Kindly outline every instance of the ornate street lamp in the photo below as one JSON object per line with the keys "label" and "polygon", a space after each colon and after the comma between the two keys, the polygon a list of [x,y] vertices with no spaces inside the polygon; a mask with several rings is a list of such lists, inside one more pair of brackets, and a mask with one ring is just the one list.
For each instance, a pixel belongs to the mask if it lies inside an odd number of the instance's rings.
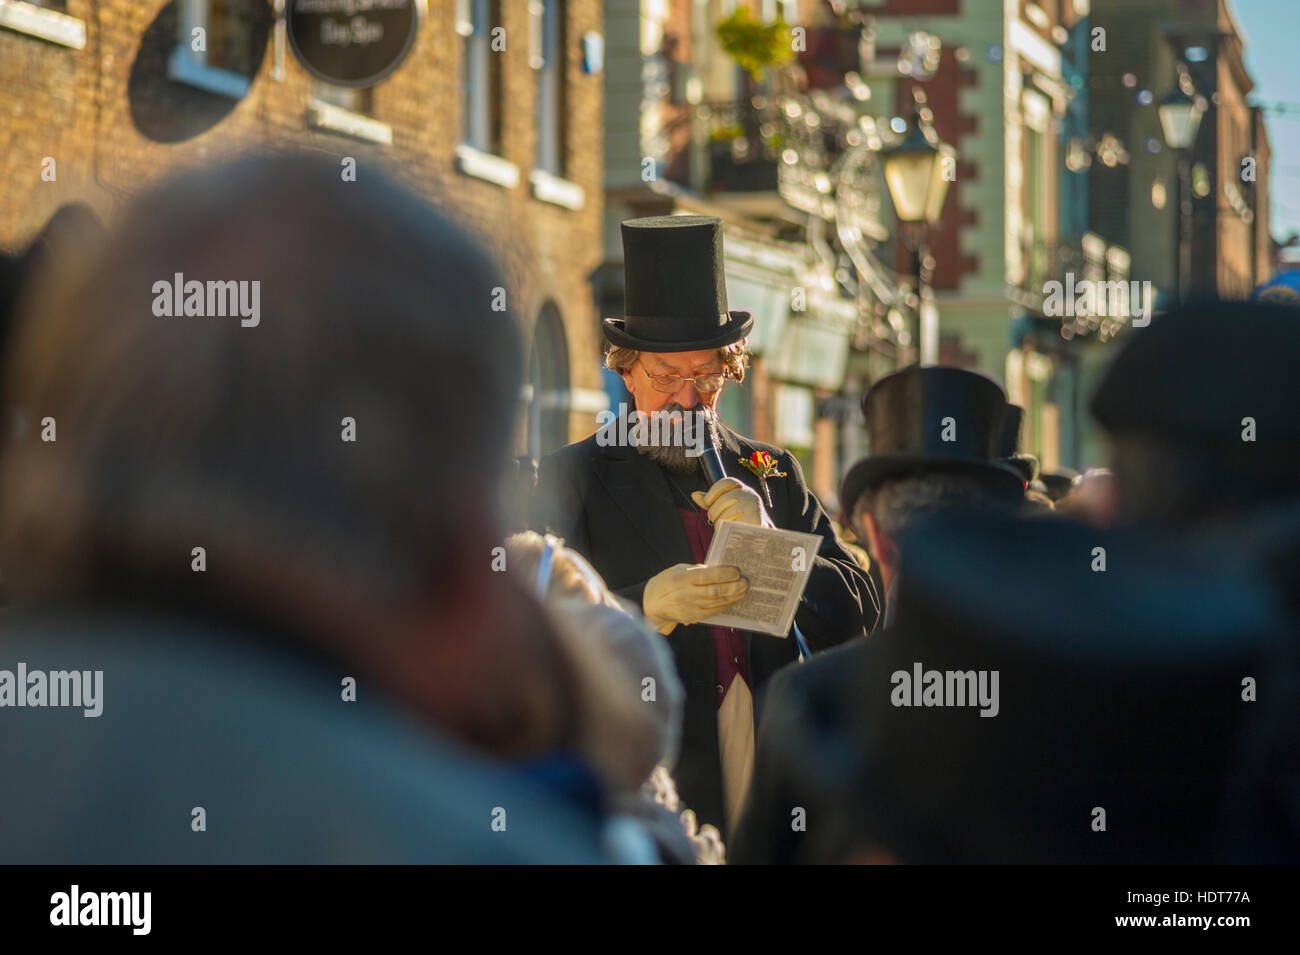
{"label": "ornate street lamp", "polygon": [[1192,214],[1192,199],[1190,185],[1190,155],[1206,106],[1204,98],[1196,92],[1185,64],[1178,63],[1178,78],[1175,88],[1162,99],[1157,110],[1166,145],[1177,154],[1178,201],[1175,222],[1175,235],[1177,252],[1175,289],[1179,303],[1185,302],[1191,273],[1190,256],[1190,226]]}
{"label": "ornate street lamp", "polygon": [[937,315],[924,307],[926,273],[931,266],[926,241],[927,229],[938,221],[951,179],[955,177],[955,149],[941,141],[928,122],[928,110],[924,106],[924,92],[914,90],[917,102],[905,134],[900,141],[881,150],[884,177],[900,224],[900,236],[914,250],[918,324],[920,343],[919,363],[937,364]]}
{"label": "ornate street lamp", "polygon": [[1182,63],[1178,65],[1179,78],[1175,88],[1162,99],[1157,110],[1166,143],[1170,149],[1181,150],[1189,148],[1194,142],[1205,107],[1205,102],[1195,91],[1186,68]]}
{"label": "ornate street lamp", "polygon": [[945,199],[949,182],[944,172],[951,174],[955,153],[952,147],[939,141],[932,128],[922,122],[920,104],[913,113],[906,134],[901,141],[881,150],[885,179],[900,223],[936,224]]}

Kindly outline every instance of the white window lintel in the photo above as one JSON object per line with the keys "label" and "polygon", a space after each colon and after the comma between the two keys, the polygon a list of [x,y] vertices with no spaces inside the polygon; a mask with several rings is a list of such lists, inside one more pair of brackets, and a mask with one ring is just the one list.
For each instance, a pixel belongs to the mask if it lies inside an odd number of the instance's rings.
{"label": "white window lintel", "polygon": [[86,44],[86,27],[83,20],[58,11],[45,9],[25,0],[0,0],[0,27],[6,28],[57,44],[79,50],[84,49]]}

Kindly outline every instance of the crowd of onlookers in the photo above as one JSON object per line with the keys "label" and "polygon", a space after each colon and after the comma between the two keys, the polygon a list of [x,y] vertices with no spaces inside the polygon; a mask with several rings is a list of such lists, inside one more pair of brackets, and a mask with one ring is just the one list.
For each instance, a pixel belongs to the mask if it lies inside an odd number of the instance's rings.
{"label": "crowd of onlookers", "polygon": [[[701,823],[673,786],[685,695],[667,642],[562,539],[518,527],[530,485],[512,461],[523,347],[515,316],[490,307],[503,280],[488,253],[449,220],[376,171],[345,184],[330,161],[295,156],[250,158],[186,174],[136,199],[107,234],[84,209],[58,216],[29,250],[0,262],[5,434],[0,467],[0,669],[103,670],[103,714],[31,706],[0,711],[0,862],[676,862],[1295,861],[1300,858],[1300,387],[1286,366],[1300,344],[1300,309],[1212,302],[1160,317],[1121,348],[1092,405],[1115,447],[1110,467],[1050,485],[1010,431],[999,443],[997,485],[936,469],[849,474],[838,527],[887,600],[874,631],[779,671],[763,690],[750,797],[729,833]],[[155,315],[153,286],[180,273],[200,281],[260,281],[260,324],[218,314]],[[921,685],[900,696],[898,673],[998,671],[998,713],[930,704]],[[975,387],[954,369],[908,369],[867,401],[925,402],[930,389]]]}

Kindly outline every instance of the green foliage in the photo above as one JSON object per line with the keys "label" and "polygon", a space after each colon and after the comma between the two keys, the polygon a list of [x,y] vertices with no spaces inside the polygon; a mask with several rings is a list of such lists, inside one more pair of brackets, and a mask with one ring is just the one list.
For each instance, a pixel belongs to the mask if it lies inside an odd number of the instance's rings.
{"label": "green foliage", "polygon": [[732,15],[718,24],[716,32],[721,48],[756,80],[761,79],[768,68],[779,65],[789,60],[793,55],[790,29],[781,17],[771,23],[763,23],[755,20],[747,7],[738,6]]}

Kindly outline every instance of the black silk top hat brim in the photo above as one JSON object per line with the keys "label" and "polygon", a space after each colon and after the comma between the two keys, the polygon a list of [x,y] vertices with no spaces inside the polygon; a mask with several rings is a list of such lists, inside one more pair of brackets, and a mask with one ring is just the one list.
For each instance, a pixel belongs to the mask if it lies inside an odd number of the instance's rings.
{"label": "black silk top hat brim", "polygon": [[[1200,863],[1216,861],[1224,819],[1220,809],[1259,704],[1242,701],[1243,676],[1277,673],[1291,654],[1287,617],[1251,566],[1225,563],[1221,547],[1196,547],[1134,531],[1102,531],[1068,521],[972,514],[945,520],[920,520],[903,532],[894,626],[871,637],[856,685],[859,766],[854,802],[865,840],[891,849],[904,863]],[[947,695],[931,705],[901,690],[897,672],[912,678],[918,665],[924,671],[953,672],[999,673],[996,716]],[[1106,811],[1106,831],[1094,830],[1095,806]],[[1106,571],[1094,569],[1098,547],[1106,553]]]}
{"label": "black silk top hat brim", "polygon": [[745,338],[752,331],[754,319],[749,311],[728,309],[726,289],[722,221],[716,217],[691,215],[649,217],[623,221],[621,228],[624,253],[625,301],[624,318],[605,318],[601,324],[606,338],[612,345],[649,352],[684,352],[723,347]]}
{"label": "black silk top hat brim", "polygon": [[863,410],[872,454],[854,464],[844,478],[840,500],[845,514],[851,514],[861,493],[884,482],[934,473],[960,473],[984,480],[992,490],[1012,498],[1022,496],[1025,484],[1019,472],[998,457],[1007,406],[1002,388],[985,376],[962,369],[912,366],[878,380],[863,398]]}

